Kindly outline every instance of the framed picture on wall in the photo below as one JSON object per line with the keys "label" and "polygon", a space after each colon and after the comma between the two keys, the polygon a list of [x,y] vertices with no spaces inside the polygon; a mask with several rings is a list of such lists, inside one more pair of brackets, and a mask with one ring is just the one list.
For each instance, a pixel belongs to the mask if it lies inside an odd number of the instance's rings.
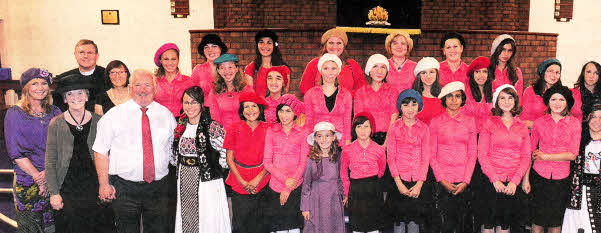
{"label": "framed picture on wall", "polygon": [[101,10],[101,20],[102,24],[117,25],[119,25],[119,11],[117,10]]}

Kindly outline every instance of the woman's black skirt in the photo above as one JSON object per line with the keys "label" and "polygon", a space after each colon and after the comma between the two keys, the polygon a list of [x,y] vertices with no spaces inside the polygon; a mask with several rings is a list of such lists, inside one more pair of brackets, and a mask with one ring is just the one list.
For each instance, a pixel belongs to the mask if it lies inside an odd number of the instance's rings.
{"label": "woman's black skirt", "polygon": [[[394,223],[401,222],[406,222],[413,221],[419,224],[423,224],[429,222],[428,220],[432,218],[433,204],[434,204],[432,192],[432,183],[425,181],[421,189],[420,194],[417,198],[409,197],[401,194],[397,188],[387,196],[384,207],[384,212],[388,215],[390,220]],[[403,181],[403,184],[409,189],[413,187],[417,182],[411,182]],[[393,179],[394,188],[396,184]]]}
{"label": "woman's black skirt", "polygon": [[[501,226],[505,230],[509,229],[510,226],[518,224],[524,221],[527,217],[523,210],[528,207],[522,205],[525,195],[520,185],[518,184],[514,195],[507,195],[503,193],[497,193],[492,183],[488,182],[488,186],[483,186],[479,193],[476,193],[476,200],[481,200],[484,205],[475,208],[480,208],[481,211],[479,216],[481,220],[480,224],[484,225],[485,229],[491,229],[497,226]],[[510,182],[503,182],[504,186]]]}
{"label": "woman's black skirt", "polygon": [[349,220],[349,226],[352,231],[367,232],[382,229],[386,222],[384,218],[386,217],[382,210],[383,204],[383,196],[378,177],[376,176],[359,179],[351,179],[348,201],[348,208],[350,213]]}
{"label": "woman's black skirt", "polygon": [[301,187],[298,188],[292,191],[289,196],[286,203],[282,206],[280,203],[280,193],[273,191],[269,186],[265,188],[265,193],[264,214],[266,222],[269,224],[268,231],[279,231],[299,228],[303,226],[304,220],[301,214],[300,207],[301,191]]}
{"label": "woman's black skirt", "polygon": [[539,175],[533,168],[530,173],[531,174],[532,206],[531,211],[533,224],[544,227],[560,227],[563,222],[564,213],[568,203],[569,195],[569,184],[568,177],[560,180],[555,180],[547,179]]}

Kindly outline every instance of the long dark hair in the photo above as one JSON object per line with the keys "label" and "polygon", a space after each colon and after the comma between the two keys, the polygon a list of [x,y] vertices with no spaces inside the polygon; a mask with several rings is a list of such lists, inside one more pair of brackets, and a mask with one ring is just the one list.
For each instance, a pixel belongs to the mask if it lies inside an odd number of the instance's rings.
{"label": "long dark hair", "polygon": [[[437,70],[436,69],[437,74],[436,75],[436,79],[432,86],[430,90],[430,94],[436,97],[439,95],[442,88],[442,86],[440,83],[439,71]],[[424,90],[424,85],[421,79],[421,71],[416,77],[416,78],[411,88],[417,91],[421,94]]]}
{"label": "long dark hair", "polygon": [[[544,79],[544,72],[541,77],[540,75],[536,82],[535,82],[533,86],[533,90],[535,94],[540,96],[541,98],[543,95],[545,90],[545,86],[546,82]],[[560,78],[556,83],[546,89],[559,85],[563,85]]]}
{"label": "long dark hair", "polygon": [[499,61],[498,62],[499,56],[503,50],[503,46],[506,44],[510,44],[512,48],[513,52],[506,64],[506,68],[508,72],[508,76],[511,83],[511,85],[515,86],[519,78],[517,75],[516,69],[513,64],[513,60],[517,52],[517,48],[514,40],[507,38],[502,41],[497,47],[493,54],[491,55],[490,60],[491,62],[488,68],[489,72],[489,77],[491,73],[494,80],[496,79],[495,74]]}
{"label": "long dark hair", "polygon": [[[272,39],[273,43],[273,50],[271,56],[271,65],[274,66],[288,66],[284,61],[278,46],[277,45],[277,40],[274,40],[274,38],[268,37],[263,37],[258,39],[268,38]],[[262,65],[262,56],[259,51],[258,44],[258,40],[256,44],[255,42],[255,53],[256,55],[254,61],[254,70],[253,75],[255,78],[257,74]]]}
{"label": "long dark hair", "polygon": [[[475,101],[480,102],[482,99],[482,94],[480,91],[479,86],[476,82],[474,76],[475,70],[468,74],[469,78],[469,85],[471,90],[472,96],[473,97]],[[489,69],[488,71],[487,80],[485,81],[484,86],[484,99],[486,103],[491,103],[492,101],[493,94],[492,87],[492,78],[490,77],[494,77],[494,73],[492,76]]]}
{"label": "long dark hair", "polygon": [[[576,86],[580,88],[580,89],[585,88],[586,88],[585,83],[584,77],[585,75],[586,66],[588,66],[588,64],[593,64],[597,70],[598,73],[601,73],[601,65],[598,63],[594,61],[589,61],[582,67],[581,72],[577,81]],[[594,92],[595,94],[599,93],[600,90],[601,92],[601,81],[600,83],[599,80],[595,83]]]}

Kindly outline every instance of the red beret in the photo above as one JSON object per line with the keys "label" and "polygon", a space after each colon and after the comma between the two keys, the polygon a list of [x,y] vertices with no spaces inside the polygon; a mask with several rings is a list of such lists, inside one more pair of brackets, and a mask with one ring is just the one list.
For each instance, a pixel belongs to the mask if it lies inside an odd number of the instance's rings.
{"label": "red beret", "polygon": [[375,119],[371,113],[367,112],[361,112],[356,114],[353,120],[353,124],[355,122],[358,117],[362,116],[367,118],[370,122],[372,133],[372,134],[375,133],[376,128],[376,124]]}
{"label": "red beret", "polygon": [[266,74],[268,74],[273,71],[275,71],[281,74],[283,78],[284,83],[284,87],[286,87],[288,83],[288,77],[289,77],[291,72],[287,66],[272,66],[272,67],[267,69],[266,72]]}
{"label": "red beret", "polygon": [[246,92],[242,92],[239,98],[239,103],[248,102],[252,102],[257,104],[258,105],[268,106],[268,105],[265,100],[257,95],[256,94],[255,92],[249,91],[244,91]]}
{"label": "red beret", "polygon": [[168,50],[172,49],[178,52],[177,53],[181,52],[180,51],[176,44],[172,43],[167,43],[163,45],[155,52],[154,60],[155,64],[155,65],[159,67],[161,66],[160,59],[162,54]]}
{"label": "red beret", "polygon": [[469,66],[467,72],[468,75],[476,70],[488,67],[490,66],[490,62],[488,58],[481,56],[473,60],[471,64]]}

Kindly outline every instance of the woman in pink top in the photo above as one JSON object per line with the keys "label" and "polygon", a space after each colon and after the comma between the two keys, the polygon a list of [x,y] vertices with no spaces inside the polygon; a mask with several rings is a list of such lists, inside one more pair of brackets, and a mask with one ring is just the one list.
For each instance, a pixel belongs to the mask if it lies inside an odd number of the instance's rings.
{"label": "woman in pink top", "polygon": [[344,201],[347,204],[349,212],[349,226],[352,231],[357,232],[378,232],[378,229],[382,228],[386,222],[382,211],[383,203],[383,194],[379,184],[379,180],[384,174],[386,166],[386,153],[385,148],[372,141],[370,137],[375,131],[376,123],[372,115],[367,112],[361,112],[356,115],[353,124],[352,131],[354,142],[351,144],[343,147],[341,158],[341,167],[340,174],[344,189],[345,196]]}
{"label": "woman in pink top", "polygon": [[[286,79],[285,84],[289,83],[290,75],[290,71],[287,65],[283,60],[278,45],[278,36],[273,31],[267,30],[256,32],[255,39],[255,45],[256,45],[254,61],[247,65],[244,70],[245,75],[245,79],[249,85],[252,85],[256,93],[260,96],[266,96],[266,92],[268,91],[267,82],[268,69],[277,66],[281,66],[288,71],[281,72],[287,74],[282,78]],[[287,84],[284,88],[288,89]]]}
{"label": "woman in pink top", "polygon": [[213,62],[223,54],[227,53],[228,49],[219,36],[215,34],[206,34],[202,39],[200,43],[197,48],[197,52],[205,59],[204,63],[196,65],[192,72],[191,78],[199,83],[198,84],[203,90],[205,94],[205,99],[207,99],[208,95],[213,87],[214,78],[217,76],[217,65]]}
{"label": "woman in pink top", "polygon": [[468,78],[469,76],[468,88],[466,88],[467,102],[464,108],[465,113],[475,118],[478,129],[482,128],[481,127],[491,114],[493,93],[492,82],[492,75],[489,74],[488,69],[490,63],[487,57],[478,57],[472,62],[468,68]]}
{"label": "woman in pink top", "polygon": [[241,121],[238,113],[239,105],[239,97],[242,92],[252,92],[252,89],[242,80],[242,76],[238,69],[239,58],[235,55],[231,54],[223,54],[213,62],[218,66],[217,71],[218,72],[217,79],[207,98],[207,105],[210,109],[211,117],[216,121],[221,124],[227,129],[234,123]]}
{"label": "woman in pink top", "polygon": [[415,79],[413,71],[418,63],[408,59],[413,48],[413,41],[407,32],[398,30],[393,32],[386,37],[385,46],[386,50],[391,57],[388,61],[390,67],[387,78],[389,84],[400,92],[406,89],[410,89]]}
{"label": "woman in pink top", "polygon": [[412,88],[422,95],[424,103],[423,110],[417,114],[417,118],[428,125],[431,119],[445,111],[441,104],[440,99],[437,98],[442,87],[440,84],[439,73],[439,64],[437,60],[431,57],[425,57],[419,61],[414,71],[416,78]]}
{"label": "woman in pink top", "polygon": [[477,137],[476,124],[474,118],[464,113],[462,107],[466,101],[465,88],[462,82],[455,81],[448,84],[442,89],[440,94],[441,102],[446,111],[433,119],[430,123],[430,143],[432,146],[432,156],[430,163],[434,174],[439,185],[437,186],[438,190],[438,202],[439,210],[443,219],[442,226],[442,232],[465,232],[467,224],[463,217],[468,211],[467,204],[471,195],[471,190],[467,187],[470,183],[474,169],[477,157]]}
{"label": "woman in pink top", "polygon": [[534,162],[531,172],[527,172],[522,184],[526,193],[532,191],[532,228],[534,233],[543,233],[547,228],[549,233],[560,233],[565,211],[569,197],[569,187],[570,161],[574,160],[578,154],[581,134],[581,122],[569,113],[574,104],[572,93],[566,86],[557,85],[550,88],[544,93],[543,100],[547,107],[546,114],[535,120],[531,135],[531,149]]}
{"label": "woman in pink top", "polygon": [[[556,59],[547,59],[540,64],[537,69],[537,74],[539,75],[539,79],[531,86],[524,91],[523,100],[523,111],[520,117],[529,128],[532,128],[533,122],[538,118],[544,115],[547,108],[544,103],[542,98],[546,90],[554,86],[563,86],[561,79],[561,73],[562,67],[560,61]],[[572,109],[572,114],[578,116],[582,116],[582,111],[580,110]],[[579,105],[575,108],[581,107],[581,101],[577,101],[575,106]]]}
{"label": "woman in pink top", "polygon": [[385,56],[378,54],[373,54],[368,60],[365,68],[366,78],[369,85],[365,85],[356,91],[354,97],[354,112],[369,112],[374,116],[377,127],[372,138],[378,144],[383,145],[385,141],[388,128],[392,121],[398,117],[395,105],[395,101],[398,94],[398,90],[391,86],[387,81],[388,77],[389,64]]}
{"label": "woman in pink top", "polygon": [[530,164],[530,137],[528,127],[516,117],[521,111],[518,95],[514,87],[508,84],[504,84],[496,89],[493,99],[495,106],[492,111],[494,116],[488,118],[480,132],[478,148],[478,159],[484,173],[489,180],[478,195],[478,200],[482,200],[483,206],[478,208],[484,210],[478,215],[484,228],[484,233],[493,233],[495,227],[500,226],[503,233],[509,233],[510,226],[514,231],[525,218],[519,214],[523,208],[521,201],[524,194],[519,186]]}
{"label": "woman in pink top", "polygon": [[158,67],[155,72],[157,88],[155,96],[155,101],[169,109],[176,118],[181,114],[182,108],[182,99],[184,91],[188,88],[196,85],[196,82],[188,76],[182,75],[178,67],[179,61],[179,48],[174,43],[166,43],[159,48],[156,52],[154,58],[155,65]]}
{"label": "woman in pink top", "polygon": [[300,187],[303,181],[303,176],[309,153],[309,147],[306,141],[306,137],[309,133],[308,129],[302,128],[295,123],[295,119],[302,109],[302,102],[292,96],[288,98],[282,98],[277,107],[277,119],[279,124],[275,124],[267,130],[265,138],[264,163],[265,169],[270,173],[272,177],[265,195],[266,207],[265,211],[266,219],[270,226],[267,230],[271,232],[276,232],[283,231],[300,233],[300,229],[303,225],[300,207],[301,190]]}
{"label": "woman in pink top", "polygon": [[514,66],[513,62],[517,49],[515,39],[507,34],[502,34],[495,38],[492,44],[489,71],[489,73],[494,74],[493,78],[493,90],[504,84],[509,84],[515,87],[519,97],[521,98],[523,92],[524,82],[522,73],[520,68]]}
{"label": "woman in pink top", "polygon": [[467,75],[467,71],[468,65],[461,60],[462,53],[466,45],[464,38],[460,34],[453,32],[444,35],[440,42],[440,47],[445,57],[445,61],[440,63],[440,82],[442,86],[454,81],[459,81],[467,85],[468,80]]}
{"label": "woman in pink top", "polygon": [[394,224],[394,232],[429,232],[434,208],[430,208],[433,204],[431,180],[427,181],[431,147],[429,140],[429,126],[415,117],[423,107],[423,101],[418,92],[412,89],[402,91],[396,102],[401,118],[395,121],[390,128],[388,136],[387,147],[388,165],[395,184],[395,191],[390,192],[385,204],[385,212],[391,217]]}
{"label": "woman in pink top", "polygon": [[[361,66],[354,60],[349,58],[345,48],[348,42],[348,38],[345,32],[338,28],[334,28],[325,32],[322,36],[321,40],[322,48],[321,53],[322,55],[331,54],[338,56],[344,63],[338,68],[340,69],[339,82],[341,86],[348,90],[353,92],[364,85],[365,85],[365,78],[361,69]],[[304,72],[299,86],[299,90],[302,95],[306,94],[307,91],[315,86],[319,85],[321,77],[321,69],[318,65],[320,58],[318,57],[310,61],[307,65]]]}
{"label": "woman in pink top", "polygon": [[350,91],[338,85],[338,76],[340,73],[341,61],[336,55],[330,54],[324,54],[319,60],[318,68],[321,73],[321,85],[311,88],[304,97],[306,120],[306,125],[310,128],[319,122],[324,121],[331,122],[336,128],[341,129],[343,136],[341,142],[342,145],[350,144],[351,140],[352,97]]}

